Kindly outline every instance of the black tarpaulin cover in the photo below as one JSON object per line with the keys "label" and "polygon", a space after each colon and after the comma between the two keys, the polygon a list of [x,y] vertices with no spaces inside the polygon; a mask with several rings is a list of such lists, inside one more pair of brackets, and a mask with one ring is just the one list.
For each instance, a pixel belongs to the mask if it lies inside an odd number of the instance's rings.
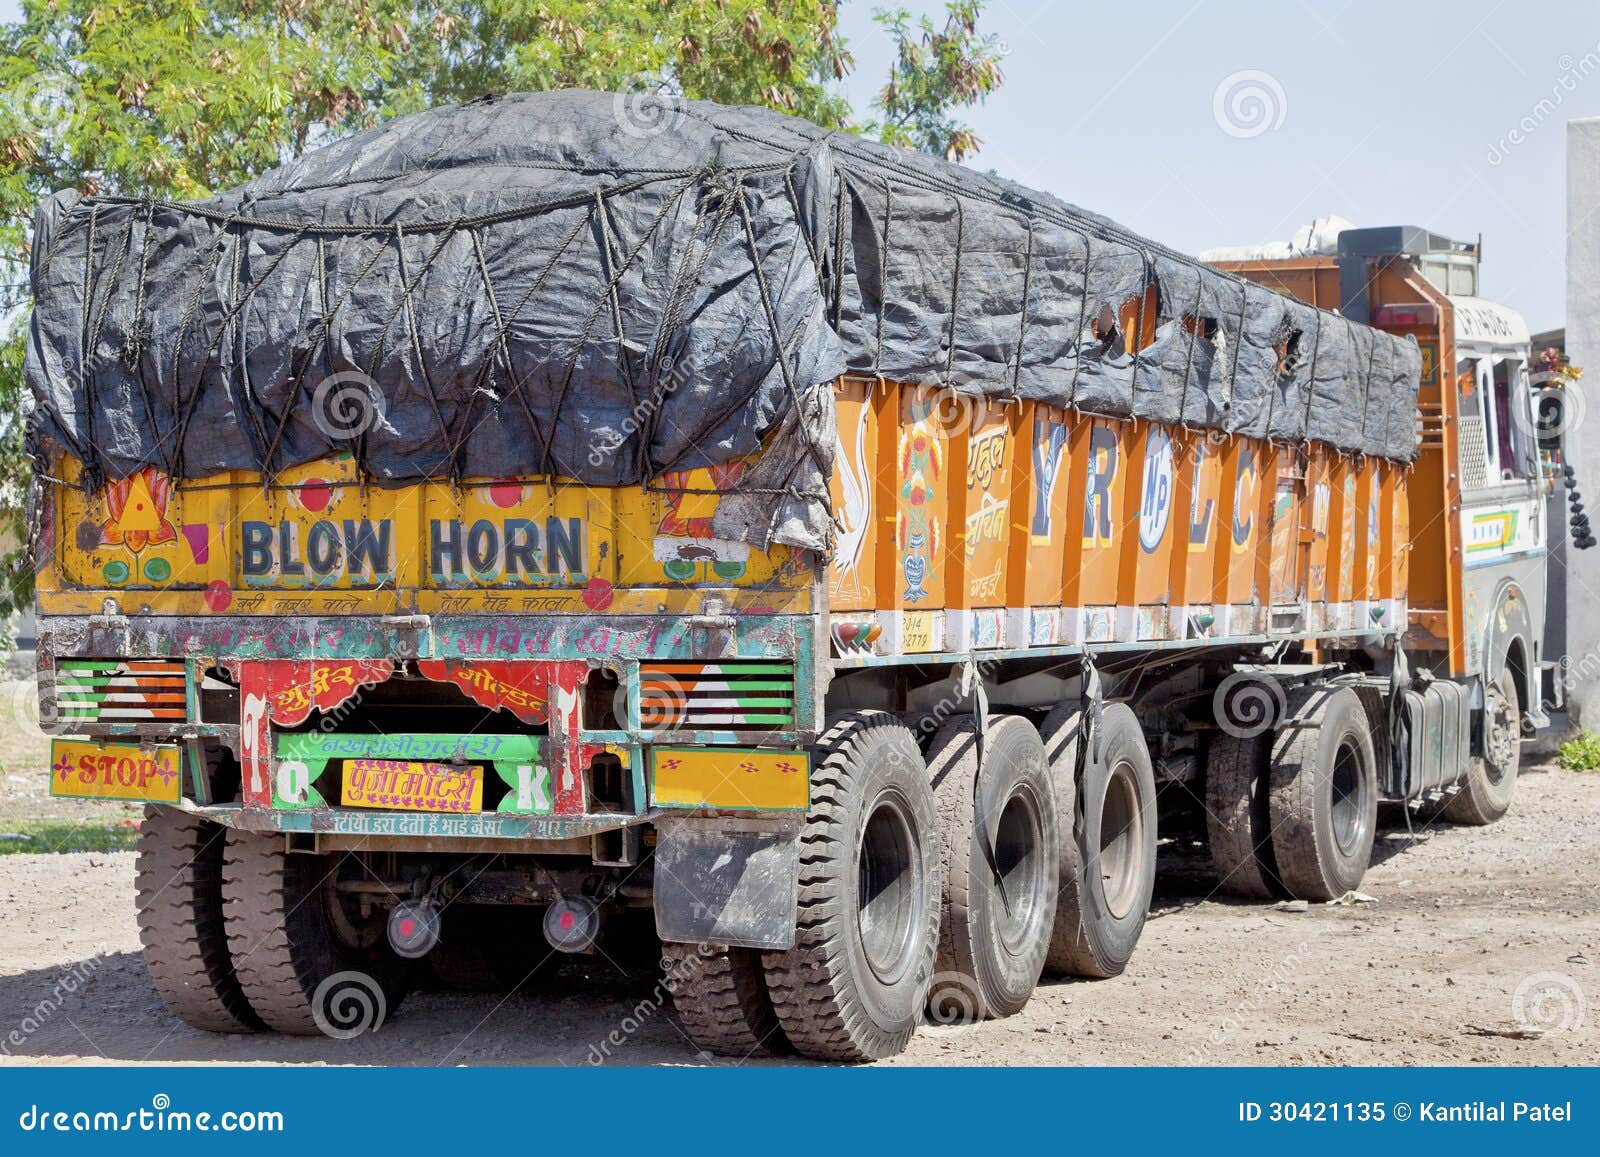
{"label": "black tarpaulin cover", "polygon": [[[846,371],[1287,440],[1318,439],[1344,450],[1408,461],[1415,455],[1414,408],[1420,361],[1416,346],[1234,279],[1044,194],[918,154],[827,131],[768,110],[573,90],[488,100],[406,116],[333,144],[203,203],[55,196],[40,209],[33,258],[34,308],[26,370],[36,404],[33,451],[52,441],[83,462],[90,486],[152,464],[181,480],[238,468],[269,473],[347,449],[381,486],[426,479],[552,475],[594,485],[660,484],[665,473],[761,454],[718,508],[713,530],[721,538],[826,549],[834,436],[831,381]],[[1154,339],[1130,354],[1118,324],[1133,299],[1155,303]]]}

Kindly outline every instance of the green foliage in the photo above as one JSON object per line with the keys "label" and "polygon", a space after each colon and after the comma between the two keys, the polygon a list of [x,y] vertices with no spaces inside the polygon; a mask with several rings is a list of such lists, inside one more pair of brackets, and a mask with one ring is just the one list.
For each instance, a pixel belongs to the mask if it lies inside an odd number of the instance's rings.
{"label": "green foliage", "polygon": [[75,820],[59,819],[29,819],[8,821],[5,832],[0,833],[0,855],[126,851],[134,848],[138,835],[137,825],[132,821]]}
{"label": "green foliage", "polygon": [[[831,0],[24,0],[21,21],[0,28],[0,618],[32,600],[32,577],[20,554],[28,463],[23,449],[26,394],[21,375],[32,213],[40,200],[56,190],[191,199],[243,182],[323,141],[398,114],[495,93],[570,87],[663,91],[698,99],[767,105],[831,127],[851,128],[851,110],[834,85],[852,67]],[[960,158],[977,147],[971,133],[950,120],[950,109],[981,99],[1000,83],[996,43],[974,32],[980,0],[961,0],[938,35],[925,19],[917,41],[907,14],[878,15],[903,41],[882,105],[886,120],[864,126],[889,140]]]}
{"label": "green foliage", "polygon": [[32,214],[39,200],[55,190],[193,198],[247,179],[295,154],[323,134],[345,132],[376,120],[407,34],[410,6],[389,0],[373,3],[243,0],[26,0],[20,22],[0,27],[0,277],[0,525],[4,587],[0,591],[0,615],[32,602],[32,576],[20,554],[27,467],[23,451],[25,394],[20,372]]}
{"label": "green foliage", "polygon": [[873,17],[898,46],[890,77],[874,105],[884,116],[869,126],[882,140],[960,161],[977,151],[980,142],[970,128],[954,118],[952,110],[981,102],[1003,82],[1000,63],[1005,51],[997,38],[976,31],[983,0],[948,0],[946,22],[941,30],[925,15],[914,23],[906,9],[877,10]]}
{"label": "green foliage", "polygon": [[419,29],[392,78],[388,97],[395,109],[470,99],[487,93],[581,87],[612,90],[661,89],[692,98],[739,104],[762,104],[836,128],[847,122],[850,109],[828,86],[847,73],[851,61],[836,31],[836,4],[822,0],[438,0],[414,5]]}
{"label": "green foliage", "polygon": [[1562,744],[1559,750],[1559,763],[1565,769],[1575,771],[1591,771],[1600,770],[1600,737],[1586,730]]}

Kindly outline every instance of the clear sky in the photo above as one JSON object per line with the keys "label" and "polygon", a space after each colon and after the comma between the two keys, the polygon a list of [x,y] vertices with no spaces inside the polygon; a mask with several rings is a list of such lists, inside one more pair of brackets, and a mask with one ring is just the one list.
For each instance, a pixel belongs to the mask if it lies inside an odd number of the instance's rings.
{"label": "clear sky", "polygon": [[[1600,114],[1600,4],[1533,0],[1347,0],[1232,3],[1221,0],[1144,0],[1089,4],[1078,0],[990,0],[982,26],[1006,41],[1005,87],[969,118],[985,143],[974,163],[1111,217],[1165,244],[1191,252],[1215,245],[1283,239],[1315,217],[1336,213],[1362,225],[1417,224],[1454,237],[1484,239],[1483,292],[1519,309],[1536,331],[1561,325],[1564,312],[1565,120]],[[843,0],[840,16],[858,63],[846,91],[864,111],[888,71],[889,43],[871,22],[872,2]],[[942,15],[942,2],[907,0],[908,8]],[[0,0],[0,19],[15,18],[16,0]]]}
{"label": "clear sky", "polygon": [[[1107,215],[1158,241],[1191,253],[1215,245],[1284,239],[1319,215],[1339,214],[1362,226],[1416,224],[1459,239],[1484,235],[1483,293],[1521,310],[1535,331],[1564,324],[1565,120],[1600,114],[1600,4],[1535,0],[1225,2],[1221,0],[1144,0],[1091,4],[1054,0],[989,0],[982,25],[1007,44],[1004,88],[968,118],[985,144],[972,163]],[[840,15],[858,64],[848,89],[858,107],[866,107],[889,67],[890,43],[871,23],[871,5],[846,0]],[[1218,109],[1218,87],[1228,78],[1265,96],[1270,112],[1259,122],[1246,92],[1230,120],[1227,90]],[[943,3],[909,0],[912,10],[941,13]]]}

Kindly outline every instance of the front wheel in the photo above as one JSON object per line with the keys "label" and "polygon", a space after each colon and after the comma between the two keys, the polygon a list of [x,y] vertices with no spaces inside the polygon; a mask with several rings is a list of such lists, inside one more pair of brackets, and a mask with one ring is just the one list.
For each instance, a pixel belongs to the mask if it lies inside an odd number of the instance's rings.
{"label": "front wheel", "polygon": [[1514,677],[1507,667],[1497,680],[1487,685],[1484,721],[1484,755],[1471,759],[1463,782],[1444,804],[1441,816],[1452,823],[1481,826],[1495,822],[1509,810],[1514,793],[1520,755],[1521,729],[1520,699]]}

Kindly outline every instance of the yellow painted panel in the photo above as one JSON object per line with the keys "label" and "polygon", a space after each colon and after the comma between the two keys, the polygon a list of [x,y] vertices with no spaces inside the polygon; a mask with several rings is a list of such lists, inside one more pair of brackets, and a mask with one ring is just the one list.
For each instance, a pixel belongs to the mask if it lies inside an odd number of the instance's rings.
{"label": "yellow painted panel", "polygon": [[[633,613],[698,609],[698,588],[726,590],[739,609],[808,610],[814,575],[810,553],[780,546],[764,551],[711,537],[711,516],[743,464],[670,474],[652,491],[513,479],[424,484],[390,489],[361,484],[348,454],[283,471],[269,487],[248,471],[173,484],[152,467],[89,494],[71,485],[55,491],[55,557],[39,576],[41,607],[48,613],[98,612],[105,594],[117,595],[125,610],[172,614],[249,613],[529,612],[550,611]],[[78,477],[75,463],[62,462],[69,483]]]}
{"label": "yellow painted panel", "polygon": [[341,802],[346,806],[428,812],[471,813],[482,811],[483,769],[476,765],[462,766],[412,761],[358,758],[345,760],[343,765]]}
{"label": "yellow painted panel", "polygon": [[809,805],[809,758],[807,753],[732,749],[657,747],[652,749],[652,803],[659,807],[729,810],[805,810]]}
{"label": "yellow painted panel", "polygon": [[103,744],[91,741],[59,739],[52,742],[51,795],[61,797],[126,800],[177,803],[181,797],[182,781],[180,751],[176,745],[159,745],[147,748],[134,744]]}

